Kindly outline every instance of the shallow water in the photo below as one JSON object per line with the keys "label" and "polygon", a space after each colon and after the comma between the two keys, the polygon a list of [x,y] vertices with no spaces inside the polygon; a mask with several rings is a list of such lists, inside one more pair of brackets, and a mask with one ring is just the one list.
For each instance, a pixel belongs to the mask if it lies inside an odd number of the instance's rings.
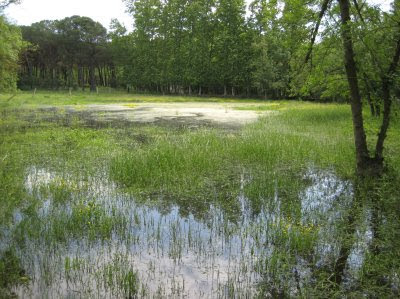
{"label": "shallow water", "polygon": [[[72,175],[53,172],[40,168],[32,167],[27,170],[25,186],[29,194],[38,200],[36,215],[27,215],[20,211],[15,212],[14,223],[6,235],[12,235],[12,231],[34,226],[37,234],[23,232],[23,245],[16,251],[31,280],[27,285],[16,287],[14,291],[19,297],[52,298],[100,297],[105,298],[123,297],[135,295],[152,297],[197,298],[210,298],[253,297],[258,293],[259,283],[265,281],[271,275],[268,261],[280,251],[284,239],[283,249],[291,246],[296,240],[309,237],[312,243],[314,263],[310,263],[308,254],[297,253],[291,271],[296,273],[295,278],[286,281],[292,295],[298,295],[296,285],[305,285],[310,281],[313,269],[336,258],[339,245],[336,238],[338,233],[335,223],[339,221],[352,198],[352,183],[339,180],[332,172],[310,169],[303,175],[308,185],[298,195],[301,205],[301,219],[298,223],[285,216],[277,189],[273,198],[266,201],[259,213],[254,213],[243,188],[252,180],[242,175],[237,203],[241,208],[238,216],[233,222],[218,203],[210,204],[207,212],[202,215],[182,213],[181,207],[165,203],[161,195],[144,201],[118,189],[116,185],[104,179],[96,178],[81,180]],[[367,219],[366,224],[358,230],[359,239],[352,252],[349,272],[356,272],[366,251],[370,233]],[[77,223],[70,223],[73,218]]]}
{"label": "shallow water", "polygon": [[154,124],[167,127],[196,129],[206,127],[215,127],[223,129],[237,129],[246,124],[256,122],[261,115],[276,114],[276,111],[265,111],[259,112],[248,110],[237,110],[236,108],[249,106],[237,103],[228,105],[217,103],[153,103],[149,104],[139,103],[133,104],[112,104],[102,105],[96,104],[80,106],[63,106],[59,107],[47,106],[41,106],[39,115],[35,110],[30,113],[27,119],[31,122],[36,121],[39,119],[51,122],[55,122],[64,126],[72,126],[78,122],[83,126],[92,128],[115,127],[127,127]]}

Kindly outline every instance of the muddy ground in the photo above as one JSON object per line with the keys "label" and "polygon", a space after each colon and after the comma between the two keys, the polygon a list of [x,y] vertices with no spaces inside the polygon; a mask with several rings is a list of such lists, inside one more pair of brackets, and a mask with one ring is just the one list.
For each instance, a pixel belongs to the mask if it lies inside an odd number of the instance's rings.
{"label": "muddy ground", "polygon": [[245,124],[254,122],[261,116],[274,112],[268,111],[237,110],[238,108],[249,107],[249,103],[245,104],[235,103],[231,104],[211,103],[137,103],[133,104],[98,104],[79,106],[63,106],[59,107],[47,106],[40,107],[40,112],[46,112],[45,120],[61,122],[67,125],[76,118],[85,122],[86,125],[92,127],[100,127],[106,125],[124,125],[151,124],[194,128],[206,126],[228,128],[238,128]]}

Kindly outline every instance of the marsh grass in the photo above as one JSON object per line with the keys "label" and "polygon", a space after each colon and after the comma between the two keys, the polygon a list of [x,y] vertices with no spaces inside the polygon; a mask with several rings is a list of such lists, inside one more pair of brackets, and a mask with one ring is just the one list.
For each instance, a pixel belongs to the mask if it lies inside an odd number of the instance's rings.
{"label": "marsh grass", "polygon": [[69,91],[38,91],[34,96],[32,92],[26,91],[20,91],[16,93],[14,97],[10,99],[12,95],[4,94],[0,94],[0,108],[11,108],[23,105],[27,107],[48,106],[61,106],[68,105],[77,106],[91,104],[101,104],[124,103],[129,107],[133,107],[134,103],[161,103],[204,102],[227,103],[241,103],[245,102],[250,103],[259,103],[261,100],[253,99],[240,99],[228,98],[206,97],[174,96],[149,95],[129,94],[123,91],[103,92],[96,94],[88,92],[76,91],[69,95]]}
{"label": "marsh grass", "polygon": [[[354,259],[363,261],[361,267],[349,268],[349,284],[337,289],[329,287],[329,277],[346,225],[345,220],[352,206],[354,175],[354,147],[349,107],[345,105],[296,102],[249,102],[239,109],[276,112],[262,117],[256,122],[235,131],[217,127],[195,129],[166,127],[153,125],[136,125],[87,127],[84,114],[66,121],[64,105],[84,105],[92,103],[125,103],[131,105],[138,101],[227,101],[223,99],[159,97],[113,94],[101,95],[50,93],[39,93],[34,96],[28,93],[19,94],[10,101],[0,95],[0,190],[2,197],[0,204],[0,274],[15,273],[2,287],[2,292],[60,297],[77,288],[85,295],[134,297],[139,296],[182,296],[186,294],[231,296],[317,296],[319,292],[335,295],[347,293],[392,296],[398,286],[398,221],[398,175],[400,167],[399,121],[395,119],[389,132],[385,154],[392,173],[375,192],[381,200],[383,223],[380,227],[380,241],[383,249],[376,255],[365,249],[354,252]],[[204,273],[215,282],[206,287],[191,285],[189,277],[174,275],[171,280],[166,273],[186,264],[196,273]],[[366,199],[357,209],[368,216],[357,219],[360,249],[368,246],[370,202]],[[372,141],[380,122],[366,114],[367,129]],[[381,273],[394,287],[383,286],[375,281]],[[42,105],[58,105],[58,110],[37,110]],[[28,290],[34,286],[37,293],[30,294]],[[59,283],[67,284],[66,288],[56,288]],[[24,281],[27,288],[18,287]]]}

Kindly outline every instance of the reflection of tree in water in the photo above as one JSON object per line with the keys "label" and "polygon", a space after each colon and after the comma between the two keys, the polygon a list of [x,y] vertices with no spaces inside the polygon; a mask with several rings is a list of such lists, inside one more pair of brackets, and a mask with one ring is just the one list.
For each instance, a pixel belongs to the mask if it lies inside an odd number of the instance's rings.
{"label": "reflection of tree in water", "polygon": [[240,200],[238,198],[238,183],[232,178],[231,182],[224,184],[214,182],[207,187],[197,192],[193,192],[193,190],[184,191],[178,194],[166,191],[155,192],[151,193],[143,193],[142,196],[135,196],[136,200],[146,205],[150,205],[156,207],[161,214],[167,214],[175,207],[179,207],[179,213],[181,217],[186,218],[190,215],[192,215],[197,219],[206,221],[210,216],[210,210],[217,208],[222,210],[227,220],[237,223],[241,216]]}
{"label": "reflection of tree in water", "polygon": [[359,179],[356,184],[354,199],[352,206],[345,223],[344,235],[340,250],[339,256],[335,264],[332,280],[336,285],[340,285],[345,282],[346,274],[346,269],[352,247],[354,246],[356,229],[359,222],[362,221],[360,212],[363,208],[367,208],[371,215],[370,219],[371,237],[362,267],[359,274],[358,282],[360,289],[367,294],[377,296],[385,294],[388,295],[398,293],[399,284],[398,280],[399,254],[399,216],[398,199],[400,196],[398,189],[394,186],[399,186],[399,179],[395,175],[390,177],[382,177],[375,179]]}
{"label": "reflection of tree in water", "polygon": [[[293,183],[294,177],[272,177],[267,173],[242,180],[242,186],[215,186],[201,196],[152,195],[146,199],[152,201],[162,211],[166,213],[173,207],[179,207],[179,214],[184,218],[191,214],[198,220],[206,223],[213,206],[219,208],[227,219],[237,225],[251,224],[259,219],[263,219],[267,237],[264,244],[265,258],[255,270],[263,274],[263,281],[260,285],[261,292],[272,297],[282,297],[296,295],[316,295],[321,292],[335,294],[349,293],[359,294],[393,294],[397,289],[396,271],[398,256],[398,221],[399,210],[396,204],[396,197],[400,198],[400,194],[395,187],[399,181],[396,177],[387,177],[374,181],[360,179],[352,183],[339,180],[333,173],[310,170],[298,184]],[[301,240],[294,241],[289,231],[300,234]],[[318,232],[317,237],[313,238],[313,229]]]}
{"label": "reflection of tree in water", "polygon": [[[328,297],[336,295],[352,294],[356,296],[395,296],[398,292],[399,283],[398,279],[399,259],[399,216],[398,199],[400,195],[395,186],[399,185],[398,176],[381,178],[375,181],[361,179],[346,187],[347,191],[343,190],[335,194],[336,198],[329,202],[329,193],[319,195],[318,203],[314,202],[310,210],[319,210],[319,214],[311,214],[311,221],[320,226],[318,236],[313,244],[306,251],[302,251],[295,247],[290,239],[285,243],[266,244],[266,250],[272,251],[263,263],[263,281],[260,289],[263,294],[271,297],[304,296],[320,296],[324,293]],[[289,214],[294,215],[298,202],[293,206],[280,204],[280,219],[287,219]],[[304,194],[300,194],[303,209],[300,219],[292,220],[292,225],[298,220],[304,224],[308,214],[304,212],[304,202],[308,201]],[[344,185],[329,186],[332,182],[328,180],[328,189],[339,191]],[[324,206],[328,201],[330,206]]]}

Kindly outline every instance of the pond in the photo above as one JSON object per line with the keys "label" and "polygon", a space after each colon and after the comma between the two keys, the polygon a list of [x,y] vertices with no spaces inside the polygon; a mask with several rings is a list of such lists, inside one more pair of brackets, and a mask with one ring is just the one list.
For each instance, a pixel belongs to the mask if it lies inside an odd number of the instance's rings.
{"label": "pond", "polygon": [[[333,172],[322,172],[311,168],[303,175],[307,185],[298,195],[302,217],[296,221],[284,215],[278,188],[273,198],[269,199],[259,212],[254,213],[245,191],[246,184],[251,184],[251,178],[243,174],[240,178],[239,194],[236,199],[240,209],[233,218],[217,204],[210,204],[207,211],[201,214],[181,213],[181,207],[173,204],[166,204],[161,194],[143,201],[118,188],[115,183],[99,178],[92,178],[82,181],[69,174],[53,172],[33,166],[26,170],[25,186],[29,194],[37,199],[37,209],[29,216],[17,210],[14,215],[14,225],[10,230],[19,235],[23,244],[17,252],[24,269],[29,273],[30,282],[13,289],[19,297],[127,297],[131,296],[208,298],[255,297],[259,292],[259,285],[269,277],[276,282],[274,275],[284,276],[288,273],[273,273],[272,269],[283,271],[282,265],[273,265],[271,261],[284,262],[277,259],[277,255],[282,254],[282,246],[294,254],[295,263],[288,262],[289,272],[296,274],[285,282],[292,295],[298,295],[298,284],[305,284],[311,280],[315,265],[322,265],[337,256],[336,224],[342,216],[343,204],[352,200],[352,184],[338,179]],[[352,250],[350,271],[357,271],[366,249],[371,234],[367,224],[358,232],[359,240]],[[312,263],[307,252],[313,250]]]}

